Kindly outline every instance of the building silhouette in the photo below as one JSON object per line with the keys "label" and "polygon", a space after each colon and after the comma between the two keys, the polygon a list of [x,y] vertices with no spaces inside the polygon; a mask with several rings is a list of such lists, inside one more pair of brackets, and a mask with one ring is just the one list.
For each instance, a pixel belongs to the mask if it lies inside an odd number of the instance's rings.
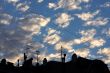
{"label": "building silhouette", "polygon": [[37,65],[33,65],[33,58],[30,58],[28,59],[26,54],[24,52],[24,61],[22,65],[23,66],[19,66],[19,59],[18,61],[18,65],[16,66],[14,66],[14,64],[10,62],[6,61],[6,59],[2,59],[0,63],[0,73],[110,73],[110,72],[107,66],[103,61],[99,60],[91,60],[84,58],[80,57],[76,57],[78,56],[74,53],[72,56],[71,61],[65,62],[66,56],[66,54],[63,54],[62,60],[63,59],[61,62],[55,61],[47,61],[47,60],[45,57],[43,60],[43,64],[39,65],[41,64]]}

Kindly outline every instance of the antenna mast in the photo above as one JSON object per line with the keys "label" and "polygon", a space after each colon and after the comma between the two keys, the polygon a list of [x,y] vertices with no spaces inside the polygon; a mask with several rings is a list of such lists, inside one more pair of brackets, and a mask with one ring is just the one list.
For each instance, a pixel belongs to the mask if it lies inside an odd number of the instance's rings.
{"label": "antenna mast", "polygon": [[62,49],[63,47],[61,45],[61,63],[62,61],[62,53],[63,55]]}

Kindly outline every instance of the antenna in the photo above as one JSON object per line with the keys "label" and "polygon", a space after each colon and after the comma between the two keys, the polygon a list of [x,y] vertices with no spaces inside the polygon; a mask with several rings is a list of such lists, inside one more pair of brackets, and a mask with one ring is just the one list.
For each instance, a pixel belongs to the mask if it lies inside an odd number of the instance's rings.
{"label": "antenna", "polygon": [[24,61],[28,60],[27,59],[27,57],[29,49],[31,49],[33,47],[29,44],[27,44],[25,49],[24,56]]}
{"label": "antenna", "polygon": [[65,63],[66,53],[64,53],[64,50],[62,46],[61,47],[61,62],[64,63]]}
{"label": "antenna", "polygon": [[63,47],[61,45],[61,61],[62,63],[62,58],[63,50],[62,52]]}
{"label": "antenna", "polygon": [[24,63],[27,59],[28,50],[31,48],[27,47],[26,47],[24,54]]}

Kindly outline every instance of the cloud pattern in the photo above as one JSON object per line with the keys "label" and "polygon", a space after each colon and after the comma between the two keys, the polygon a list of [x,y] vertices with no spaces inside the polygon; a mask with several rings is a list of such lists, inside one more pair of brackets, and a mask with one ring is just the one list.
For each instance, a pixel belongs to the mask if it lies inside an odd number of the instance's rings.
{"label": "cloud pattern", "polygon": [[[31,57],[36,58],[35,50],[40,50],[40,53],[41,51],[40,57],[42,60],[45,56],[49,60],[59,60],[60,58],[60,52],[61,46],[63,47],[64,51],[68,54],[67,59],[68,60],[70,59],[70,55],[74,52],[78,54],[80,56],[92,59],[98,58],[104,61],[109,65],[110,65],[110,59],[109,54],[110,54],[109,50],[110,50],[109,45],[110,41],[110,27],[109,22],[110,24],[110,18],[109,14],[110,10],[110,1],[106,0],[78,0],[62,0],[56,1],[58,0],[53,1],[37,0],[9,0],[1,0],[0,7],[0,58],[6,58],[10,61],[14,62],[14,63],[18,60],[16,59],[21,59],[22,61],[23,54],[24,52],[28,52],[28,56]],[[29,49],[26,48],[30,47],[29,48]]]}

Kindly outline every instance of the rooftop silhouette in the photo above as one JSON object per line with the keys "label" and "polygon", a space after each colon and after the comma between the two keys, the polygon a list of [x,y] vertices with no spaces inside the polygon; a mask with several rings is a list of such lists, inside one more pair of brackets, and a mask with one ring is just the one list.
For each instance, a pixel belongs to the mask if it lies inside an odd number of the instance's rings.
{"label": "rooftop silhouette", "polygon": [[71,58],[71,61],[65,62],[66,56],[66,54],[63,54],[62,58],[61,56],[62,61],[61,62],[55,61],[50,61],[48,62],[46,58],[43,59],[43,63],[41,66],[37,61],[37,64],[35,66],[32,64],[33,58],[27,59],[27,56],[24,52],[24,61],[22,65],[23,66],[19,66],[19,60],[16,62],[18,62],[17,66],[14,66],[14,64],[10,62],[7,62],[6,59],[2,59],[0,63],[0,73],[110,73],[110,72],[107,66],[103,61],[99,60],[95,59],[97,60],[91,60],[84,58],[80,57],[76,57],[78,56],[74,53]]}

